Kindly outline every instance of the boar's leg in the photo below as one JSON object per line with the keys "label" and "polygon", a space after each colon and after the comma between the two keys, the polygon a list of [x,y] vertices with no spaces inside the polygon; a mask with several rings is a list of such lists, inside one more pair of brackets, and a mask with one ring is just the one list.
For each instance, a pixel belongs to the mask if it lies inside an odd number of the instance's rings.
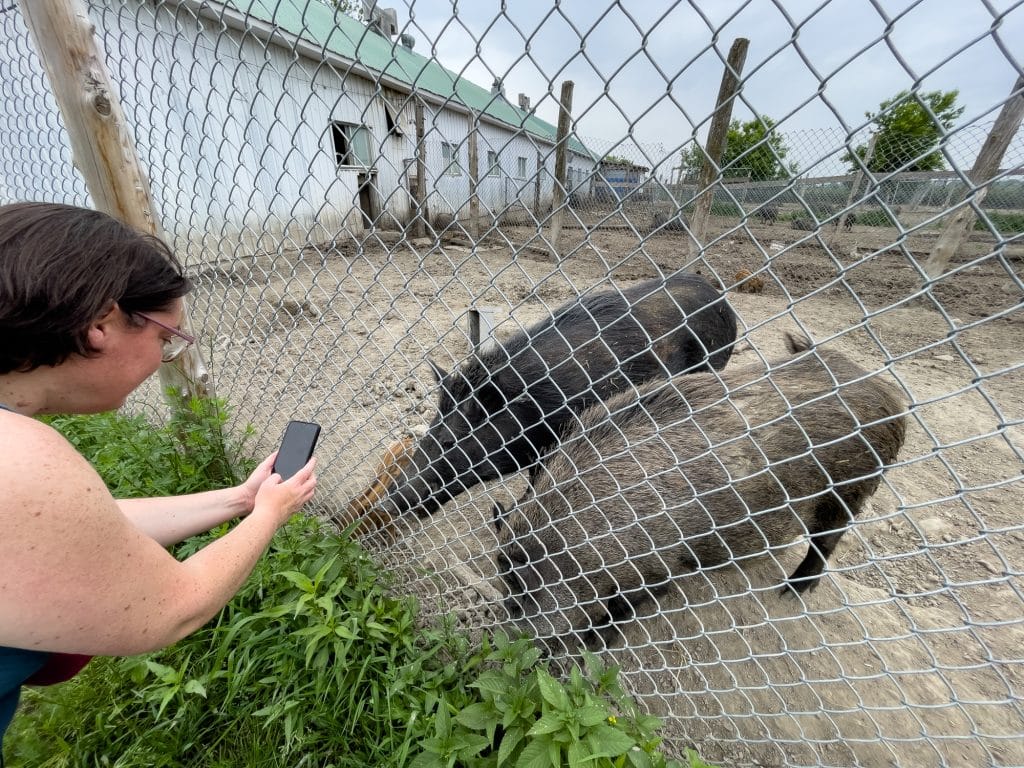
{"label": "boar's leg", "polygon": [[668,590],[668,584],[662,584],[652,588],[645,587],[631,591],[628,596],[620,593],[615,594],[605,601],[603,615],[599,617],[591,617],[591,626],[579,633],[589,651],[594,651],[614,647],[624,639],[617,626],[635,618],[638,609],[664,595]]}
{"label": "boar's leg", "polygon": [[809,530],[810,538],[809,549],[804,559],[788,579],[782,591],[801,594],[816,586],[828,560],[843,535],[851,519],[850,509],[855,513],[860,506],[849,506],[834,492],[829,492],[819,499],[815,508],[814,520]]}

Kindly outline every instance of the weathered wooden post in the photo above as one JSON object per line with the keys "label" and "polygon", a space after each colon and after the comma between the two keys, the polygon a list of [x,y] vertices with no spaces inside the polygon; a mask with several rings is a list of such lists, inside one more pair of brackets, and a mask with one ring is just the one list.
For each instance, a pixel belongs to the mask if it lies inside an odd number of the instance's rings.
{"label": "weathered wooden post", "polygon": [[414,198],[416,210],[413,222],[413,237],[423,237],[426,233],[426,220],[427,216],[426,201],[426,189],[427,185],[426,172],[426,163],[425,126],[424,107],[422,99],[416,96],[414,102],[414,111],[416,142],[416,158],[417,180]]}
{"label": "weathered wooden post", "polygon": [[[116,92],[111,81],[94,27],[82,0],[18,0],[21,12],[32,35],[69,135],[74,163],[84,178],[95,207],[142,231],[164,239],[162,228],[156,217],[147,178],[142,168]],[[212,379],[197,346],[193,346],[176,360],[161,366],[160,376],[165,395],[171,387],[187,400],[192,396],[210,398],[214,396]],[[186,312],[182,330],[188,330]]]}
{"label": "weathered wooden post", "polygon": [[560,110],[556,136],[555,155],[555,175],[552,202],[552,215],[549,236],[549,244],[552,256],[557,260],[560,256],[560,240],[566,197],[566,180],[568,145],[571,120],[574,82],[569,80],[562,82],[560,101]]}
{"label": "weathered wooden post", "polygon": [[[844,210],[848,210],[860,196],[860,191],[865,175],[864,169],[868,168],[873,156],[878,134],[872,135],[867,146],[862,162],[863,165],[858,167],[851,185],[851,188],[847,198]],[[833,225],[833,236],[837,235],[843,220],[849,213],[838,217]]]}
{"label": "weathered wooden post", "polygon": [[745,38],[737,38],[731,46],[722,79],[705,149],[705,156],[697,184],[698,195],[690,222],[691,237],[690,248],[691,256],[698,256],[706,237],[715,191],[711,186],[720,173],[720,164],[726,148],[729,127],[735,97],[739,91],[740,78],[750,41]]}
{"label": "weathered wooden post", "polygon": [[[972,198],[975,205],[980,206],[989,190],[988,184],[997,172],[1008,146],[1021,124],[1024,113],[1024,76],[1020,76],[1016,81],[968,175],[972,188],[968,190],[968,198]],[[973,205],[964,205],[951,218],[944,228],[930,255],[923,265],[923,269],[928,279],[935,279],[945,272],[953,255],[960,247],[977,220]]]}
{"label": "weathered wooden post", "polygon": [[542,173],[545,169],[544,159],[540,152],[536,152],[536,172],[534,182],[534,212],[538,222],[542,215],[540,200],[541,198],[541,189]]}
{"label": "weathered wooden post", "polygon": [[468,118],[469,122],[468,145],[469,200],[470,216],[470,232],[475,245],[480,237],[480,203],[478,190],[479,186],[479,168],[478,137],[479,123],[476,113],[470,112]]}

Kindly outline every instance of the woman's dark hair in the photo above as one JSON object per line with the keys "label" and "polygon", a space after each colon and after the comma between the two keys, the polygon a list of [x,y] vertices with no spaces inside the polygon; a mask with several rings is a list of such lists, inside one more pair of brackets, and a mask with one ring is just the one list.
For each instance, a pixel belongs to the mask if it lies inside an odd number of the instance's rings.
{"label": "woman's dark hair", "polygon": [[74,354],[89,355],[95,352],[88,343],[87,329],[116,302],[126,314],[166,310],[174,300],[187,294],[192,286],[170,249],[160,239],[142,233],[104,213],[78,207],[46,203],[20,203],[0,206],[0,374],[59,364]]}

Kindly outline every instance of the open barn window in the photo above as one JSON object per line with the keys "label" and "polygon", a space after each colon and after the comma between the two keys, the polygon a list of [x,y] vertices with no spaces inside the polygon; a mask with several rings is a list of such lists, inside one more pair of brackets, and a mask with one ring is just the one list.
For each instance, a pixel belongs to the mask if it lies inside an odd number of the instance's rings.
{"label": "open barn window", "polygon": [[330,124],[336,163],[337,167],[369,167],[373,166],[370,147],[370,134],[366,126],[335,121]]}
{"label": "open barn window", "polygon": [[447,142],[441,142],[442,156],[442,165],[444,166],[446,174],[452,176],[459,176],[463,173],[459,162],[457,145]]}
{"label": "open barn window", "polygon": [[401,111],[390,98],[386,97],[382,99],[385,113],[386,128],[389,135],[399,136],[403,135],[400,119]]}

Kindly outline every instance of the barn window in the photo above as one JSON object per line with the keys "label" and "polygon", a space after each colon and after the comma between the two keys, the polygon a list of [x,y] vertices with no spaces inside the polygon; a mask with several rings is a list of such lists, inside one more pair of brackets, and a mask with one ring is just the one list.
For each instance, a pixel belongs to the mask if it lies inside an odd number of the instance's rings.
{"label": "barn window", "polygon": [[383,102],[384,107],[387,131],[389,135],[401,136],[403,133],[400,122],[400,111],[390,99],[384,97]]}
{"label": "barn window", "polygon": [[446,142],[441,142],[442,156],[442,164],[447,175],[454,176],[461,176],[462,170],[458,158],[458,148],[455,144]]}
{"label": "barn window", "polygon": [[498,153],[491,151],[487,151],[487,164],[488,168],[487,175],[491,176],[495,176],[499,175],[500,171],[499,157]]}
{"label": "barn window", "polygon": [[527,175],[527,161],[526,157],[519,156],[521,157],[517,157],[517,178],[524,179]]}
{"label": "barn window", "polygon": [[370,147],[370,134],[366,126],[346,123],[333,120],[330,124],[336,163],[337,167],[371,167],[373,163]]}

